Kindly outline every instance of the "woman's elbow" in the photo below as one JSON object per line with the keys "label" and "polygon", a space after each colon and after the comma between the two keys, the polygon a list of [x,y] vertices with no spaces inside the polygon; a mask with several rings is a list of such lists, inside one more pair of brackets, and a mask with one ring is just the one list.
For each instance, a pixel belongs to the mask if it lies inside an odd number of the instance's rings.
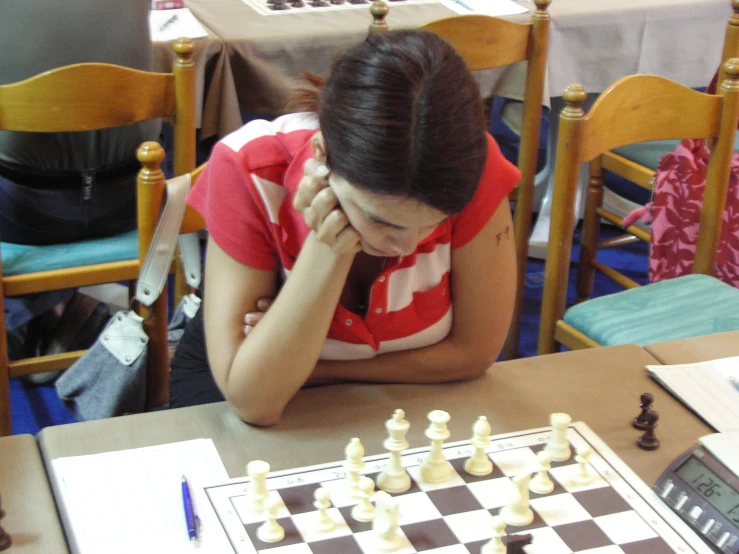
{"label": "woman's elbow", "polygon": [[488,352],[477,352],[467,351],[462,358],[461,362],[457,367],[457,374],[455,380],[467,381],[475,379],[481,376],[492,366],[495,361],[495,354]]}
{"label": "woman's elbow", "polygon": [[251,409],[239,407],[236,403],[229,401],[232,408],[242,421],[248,424],[260,427],[270,427],[279,423],[282,417],[283,410],[281,409],[278,411],[273,408],[269,409]]}

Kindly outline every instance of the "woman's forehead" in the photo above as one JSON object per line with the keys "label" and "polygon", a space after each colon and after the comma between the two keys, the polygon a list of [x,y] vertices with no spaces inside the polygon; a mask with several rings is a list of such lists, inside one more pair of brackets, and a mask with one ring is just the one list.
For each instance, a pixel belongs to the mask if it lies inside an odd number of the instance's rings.
{"label": "woman's forehead", "polygon": [[351,203],[373,219],[403,227],[422,226],[437,224],[447,218],[447,214],[413,198],[395,195],[375,193],[355,185],[336,175],[332,175],[330,182],[340,202],[345,203]]}

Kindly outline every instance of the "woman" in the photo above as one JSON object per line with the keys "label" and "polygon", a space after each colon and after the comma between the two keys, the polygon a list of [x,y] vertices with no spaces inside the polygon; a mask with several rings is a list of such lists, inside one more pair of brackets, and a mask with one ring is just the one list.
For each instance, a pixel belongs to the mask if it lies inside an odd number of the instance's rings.
{"label": "woman", "polygon": [[492,137],[486,133],[479,88],[460,56],[437,35],[421,31],[399,31],[368,39],[336,60],[323,87],[305,87],[295,95],[294,105],[311,111],[284,116],[272,122],[254,121],[224,139],[215,147],[209,164],[187,200],[205,216],[209,230],[203,314],[189,326],[172,365],[172,407],[226,398],[244,421],[259,425],[274,425],[293,396],[303,385],[346,381],[429,383],[477,378],[495,361],[507,334],[515,290],[515,255],[510,211],[506,197],[519,178],[518,170],[503,158]]}

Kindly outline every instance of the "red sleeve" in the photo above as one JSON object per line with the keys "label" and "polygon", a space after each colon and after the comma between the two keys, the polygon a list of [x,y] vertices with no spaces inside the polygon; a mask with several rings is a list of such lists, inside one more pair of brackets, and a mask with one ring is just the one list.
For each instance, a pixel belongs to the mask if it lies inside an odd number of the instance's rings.
{"label": "red sleeve", "polygon": [[226,253],[239,262],[258,269],[273,270],[278,267],[279,257],[265,209],[251,181],[248,158],[243,149],[239,152],[235,152],[229,147],[221,143],[217,143],[206,167],[188,196],[187,202],[201,213],[206,222],[211,237]]}
{"label": "red sleeve", "polygon": [[485,168],[476,192],[471,202],[454,219],[451,245],[452,249],[460,248],[472,240],[484,227],[497,210],[501,203],[515,187],[520,178],[520,172],[516,166],[505,159],[493,137],[488,133],[488,150]]}

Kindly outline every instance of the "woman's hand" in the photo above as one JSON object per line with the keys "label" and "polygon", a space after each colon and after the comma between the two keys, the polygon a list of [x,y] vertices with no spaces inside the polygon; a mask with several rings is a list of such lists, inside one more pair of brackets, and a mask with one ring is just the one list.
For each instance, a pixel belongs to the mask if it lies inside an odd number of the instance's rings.
{"label": "woman's hand", "polygon": [[246,337],[250,332],[262,318],[271,306],[273,302],[273,298],[260,298],[257,302],[256,306],[257,310],[256,312],[252,312],[245,314],[243,332]]}
{"label": "woman's hand", "polygon": [[330,172],[327,167],[316,160],[312,158],[307,160],[304,166],[304,176],[299,185],[293,204],[296,210],[301,212],[307,224],[316,234],[319,241],[329,246],[338,255],[357,253],[361,249],[359,233],[350,225],[347,217],[339,205],[338,199],[329,185],[328,177]]}

